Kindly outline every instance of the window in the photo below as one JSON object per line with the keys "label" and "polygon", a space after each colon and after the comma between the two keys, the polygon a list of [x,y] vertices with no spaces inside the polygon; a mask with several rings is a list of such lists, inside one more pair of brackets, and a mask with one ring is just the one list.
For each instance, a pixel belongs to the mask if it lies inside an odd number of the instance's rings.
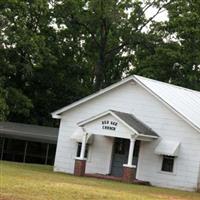
{"label": "window", "polygon": [[[80,157],[81,149],[82,143],[78,143],[77,152],[76,156],[79,157]],[[85,154],[84,157],[87,158],[88,156],[88,152],[89,146],[90,145],[86,144]]]}
{"label": "window", "polygon": [[174,164],[174,156],[166,156],[164,155],[163,157],[162,166],[161,170],[167,172],[173,172]]}

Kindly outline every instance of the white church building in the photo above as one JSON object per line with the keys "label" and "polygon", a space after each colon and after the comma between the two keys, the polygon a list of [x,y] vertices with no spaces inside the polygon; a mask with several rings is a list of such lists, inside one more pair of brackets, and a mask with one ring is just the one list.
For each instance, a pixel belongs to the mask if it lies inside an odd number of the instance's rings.
{"label": "white church building", "polygon": [[165,83],[135,75],[134,75],[110,86],[52,113],[53,118],[60,119],[60,123],[58,140],[54,167],[54,171],[72,173],[79,176],[83,176],[89,174],[94,174],[121,178],[121,180],[130,183],[136,180],[148,182],[152,185],[156,186],[180,189],[194,191],[200,189],[200,92]]}

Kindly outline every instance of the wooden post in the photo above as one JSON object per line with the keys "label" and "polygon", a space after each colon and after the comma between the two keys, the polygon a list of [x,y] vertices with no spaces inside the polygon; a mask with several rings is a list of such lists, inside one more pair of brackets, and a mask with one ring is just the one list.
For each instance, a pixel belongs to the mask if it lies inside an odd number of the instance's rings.
{"label": "wooden post", "polygon": [[2,145],[1,154],[0,160],[3,160],[3,156],[5,143],[5,137],[3,137],[3,141]]}
{"label": "wooden post", "polygon": [[47,144],[46,154],[45,159],[45,166],[47,164],[48,160],[49,147],[49,144]]}
{"label": "wooden post", "polygon": [[28,141],[26,141],[25,146],[24,152],[23,163],[25,163],[26,159],[27,149],[28,145]]}

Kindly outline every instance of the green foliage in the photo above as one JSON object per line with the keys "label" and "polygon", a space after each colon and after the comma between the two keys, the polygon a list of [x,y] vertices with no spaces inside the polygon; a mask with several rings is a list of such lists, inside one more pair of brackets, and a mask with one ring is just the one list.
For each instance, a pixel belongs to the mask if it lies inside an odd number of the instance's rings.
{"label": "green foliage", "polygon": [[[200,1],[175,0],[170,2],[166,7],[168,14],[169,20],[163,23],[154,23],[148,36],[154,35],[154,39],[150,43],[151,49],[145,46],[141,46],[141,47],[136,54],[139,55],[136,69],[131,73],[137,73],[157,79],[176,84],[182,86],[198,90],[200,90],[200,25],[200,14],[199,10],[200,6]],[[156,40],[160,38],[160,41]],[[149,42],[146,43],[149,45]]]}
{"label": "green foliage", "polygon": [[43,32],[48,24],[48,18],[47,14],[48,8],[48,1],[34,1],[34,3],[31,1],[16,1],[12,0],[4,1],[2,0],[0,3],[0,16],[1,24],[0,41],[2,42],[1,51],[2,59],[0,62],[1,73],[1,77],[4,81],[3,87],[6,91],[7,96],[6,101],[9,108],[10,113],[7,120],[18,121],[22,121],[28,117],[31,110],[33,106],[28,96],[28,88],[35,69],[43,67],[43,62],[45,58],[49,59],[53,56],[49,53],[48,49],[45,45],[45,38],[42,32]]}
{"label": "green foliage", "polygon": [[177,0],[169,5],[168,9],[169,15],[169,21],[166,25],[166,31],[171,35],[175,34],[178,41],[181,47],[182,60],[179,62],[182,72],[182,80],[174,77],[174,83],[175,83],[195,89],[200,89],[200,70],[199,66],[200,62],[200,24],[200,14],[199,10],[200,6],[200,1],[195,1]]}
{"label": "green foliage", "polygon": [[81,66],[77,55],[76,43],[71,41],[72,34],[63,35],[63,32],[58,32],[54,25],[53,13],[48,0],[29,1],[25,0],[16,1],[12,0],[6,1],[2,0],[0,3],[0,42],[1,40],[0,57],[0,80],[3,80],[3,87],[8,93],[6,100],[10,113],[7,120],[48,125],[52,125],[50,112],[60,107],[73,102],[75,100],[80,98],[88,93],[89,80],[88,73],[88,67]]}
{"label": "green foliage", "polygon": [[[49,114],[56,109],[71,103],[93,92],[109,85],[119,80],[124,76],[135,73],[160,80],[195,89],[200,90],[200,27],[200,14],[199,10],[200,5],[199,1],[173,0],[123,0],[119,1],[113,0],[40,0],[35,1],[29,0],[0,0],[0,111],[0,119],[45,125],[56,125]],[[154,18],[164,7],[169,13],[169,20],[164,22],[155,22]],[[146,17],[145,12],[152,7],[157,8],[157,13],[150,18]]]}
{"label": "green foliage", "polygon": [[5,93],[0,87],[0,121],[2,121],[6,120],[6,118],[8,114],[9,110],[5,100]]}
{"label": "green foliage", "polygon": [[148,24],[149,20],[146,18],[142,1],[136,1],[128,0],[124,1],[106,0],[91,0],[87,1],[61,0],[55,4],[55,17],[59,28],[64,27],[58,32],[62,32],[67,35],[67,33],[72,34],[73,42],[78,42],[76,47],[81,56],[80,62],[84,60],[83,64],[90,67],[91,80],[94,84],[96,90],[100,89],[120,79],[125,71],[129,71],[131,64],[133,64],[134,57],[132,52],[137,48],[135,47],[141,43],[145,34],[142,30]]}
{"label": "green foliage", "polygon": [[7,92],[6,99],[8,105],[13,119],[15,118],[13,117],[28,117],[30,113],[30,109],[34,108],[33,107],[31,100],[26,96],[18,89],[18,90],[14,88],[7,88]]}
{"label": "green foliage", "polygon": [[156,34],[158,33],[149,33],[148,38],[145,43],[144,43],[138,47],[138,48],[135,54],[136,54],[137,61],[135,64],[136,67],[133,69],[131,73],[134,73],[142,75],[151,78],[167,82],[171,81],[172,77],[177,77],[177,73],[175,76],[175,66],[182,60],[182,56],[180,51],[181,49],[180,45],[176,42],[171,41],[167,42],[165,42],[161,39],[162,38]]}

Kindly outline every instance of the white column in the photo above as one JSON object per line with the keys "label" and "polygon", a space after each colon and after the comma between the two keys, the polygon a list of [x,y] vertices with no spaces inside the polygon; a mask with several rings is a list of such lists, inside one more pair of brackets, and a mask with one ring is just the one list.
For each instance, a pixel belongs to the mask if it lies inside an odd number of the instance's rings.
{"label": "white column", "polygon": [[86,159],[84,157],[85,153],[87,138],[87,133],[84,133],[82,140],[81,150],[80,155],[80,159],[82,160]]}
{"label": "white column", "polygon": [[130,142],[129,150],[128,159],[128,163],[123,166],[130,167],[136,167],[132,165],[133,156],[135,143],[136,139],[137,138],[133,135],[132,137],[131,135]]}

